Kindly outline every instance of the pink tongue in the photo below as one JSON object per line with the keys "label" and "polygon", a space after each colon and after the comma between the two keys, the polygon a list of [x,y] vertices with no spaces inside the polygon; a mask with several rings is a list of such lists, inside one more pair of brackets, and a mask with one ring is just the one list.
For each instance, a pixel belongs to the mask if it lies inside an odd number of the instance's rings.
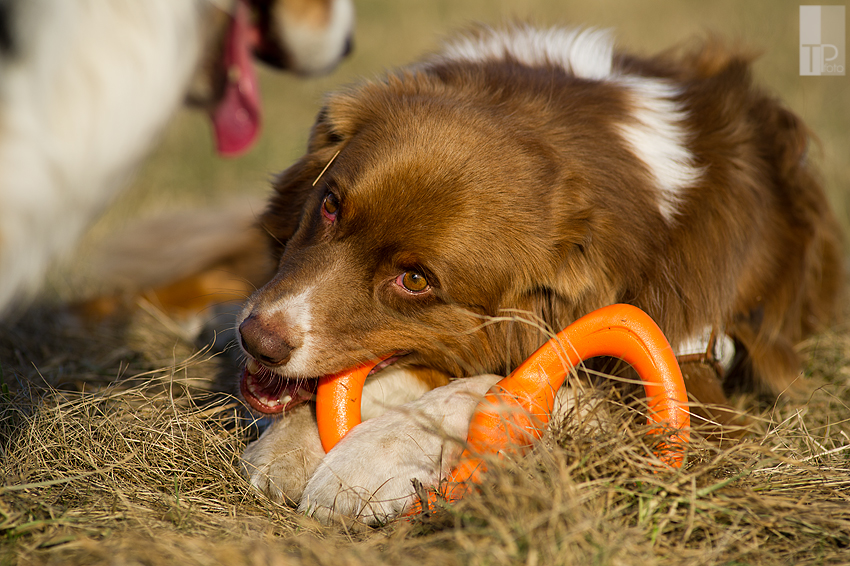
{"label": "pink tongue", "polygon": [[257,137],[260,127],[260,100],[257,79],[252,63],[252,31],[249,19],[249,12],[243,0],[238,0],[235,4],[233,17],[228,29],[223,62],[227,72],[227,82],[223,99],[211,113],[218,153],[227,157],[236,156],[249,149]]}

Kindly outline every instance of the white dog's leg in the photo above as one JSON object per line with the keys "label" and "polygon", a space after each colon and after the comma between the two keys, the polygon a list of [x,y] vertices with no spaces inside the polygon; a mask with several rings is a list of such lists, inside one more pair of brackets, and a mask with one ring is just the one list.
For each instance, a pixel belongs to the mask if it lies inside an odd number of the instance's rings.
{"label": "white dog's leg", "polygon": [[400,514],[413,503],[415,492],[411,480],[416,479],[426,486],[432,486],[448,473],[462,451],[472,413],[486,391],[502,377],[492,375],[460,379],[446,386],[432,390],[420,398],[363,423],[351,431],[319,464],[304,490],[299,509],[325,522],[338,515],[352,516],[368,524],[380,524]]}
{"label": "white dog's leg", "polygon": [[252,485],[263,492],[273,500],[280,502],[296,502],[300,500],[307,481],[314,472],[325,455],[319,437],[315,414],[311,405],[305,404],[294,408],[270,425],[259,438],[248,446],[242,456],[244,473]]}

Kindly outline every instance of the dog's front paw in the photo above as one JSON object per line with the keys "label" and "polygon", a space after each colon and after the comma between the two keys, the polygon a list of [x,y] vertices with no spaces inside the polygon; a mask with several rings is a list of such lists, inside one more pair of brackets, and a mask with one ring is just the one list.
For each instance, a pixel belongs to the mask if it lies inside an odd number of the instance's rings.
{"label": "dog's front paw", "polygon": [[462,450],[472,413],[478,402],[499,377],[488,375],[458,380],[429,392],[419,399],[364,422],[349,433],[322,461],[308,482],[298,509],[326,523],[339,516],[348,516],[371,525],[381,524],[404,512],[414,502],[415,492],[412,480],[417,480],[425,486],[434,486],[448,472]]}
{"label": "dog's front paw", "polygon": [[325,454],[320,441],[314,413],[311,405],[303,405],[294,408],[269,426],[258,440],[248,445],[242,456],[242,465],[244,474],[253,486],[263,492],[273,500],[280,502],[294,503],[299,501],[308,479],[314,472]]}

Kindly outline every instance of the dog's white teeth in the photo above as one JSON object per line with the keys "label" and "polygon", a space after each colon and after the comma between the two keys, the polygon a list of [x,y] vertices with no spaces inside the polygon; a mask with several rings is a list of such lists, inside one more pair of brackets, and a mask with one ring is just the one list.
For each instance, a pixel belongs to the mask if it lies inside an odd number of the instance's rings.
{"label": "dog's white teeth", "polygon": [[281,405],[285,405],[289,403],[292,399],[291,395],[286,394],[281,396],[278,402]]}
{"label": "dog's white teeth", "polygon": [[259,372],[261,368],[258,362],[253,359],[248,359],[247,364],[246,362],[246,367],[249,373],[254,374]]}

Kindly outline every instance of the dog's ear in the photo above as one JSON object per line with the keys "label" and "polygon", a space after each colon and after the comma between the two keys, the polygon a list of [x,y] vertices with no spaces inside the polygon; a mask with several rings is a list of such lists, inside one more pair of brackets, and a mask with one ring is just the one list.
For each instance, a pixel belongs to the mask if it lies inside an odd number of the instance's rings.
{"label": "dog's ear", "polygon": [[307,155],[279,175],[273,184],[274,192],[260,220],[261,229],[269,236],[270,247],[274,261],[278,262],[282,254],[287,241],[293,236],[300,222],[305,204],[312,191],[312,178],[316,178],[312,171],[310,155]]}
{"label": "dog's ear", "polygon": [[329,114],[329,107],[325,106],[320,110],[315,123],[312,129],[308,147],[309,153],[314,153],[332,146],[336,146],[342,143],[345,138],[342,131],[338,127],[332,120]]}
{"label": "dog's ear", "polygon": [[274,191],[266,210],[260,220],[261,226],[270,238],[271,249],[274,259],[278,261],[287,242],[297,230],[306,204],[315,190],[315,182],[322,170],[344,144],[345,136],[337,127],[330,115],[329,107],[325,106],[319,113],[311,132],[307,153],[294,164],[279,175],[273,185]]}
{"label": "dog's ear", "polygon": [[372,84],[366,83],[331,95],[327,99],[325,104],[318,114],[317,119],[312,129],[308,149],[309,153],[315,153],[330,149],[336,150],[342,148],[363,126],[372,122],[380,116],[383,95],[383,91]]}

